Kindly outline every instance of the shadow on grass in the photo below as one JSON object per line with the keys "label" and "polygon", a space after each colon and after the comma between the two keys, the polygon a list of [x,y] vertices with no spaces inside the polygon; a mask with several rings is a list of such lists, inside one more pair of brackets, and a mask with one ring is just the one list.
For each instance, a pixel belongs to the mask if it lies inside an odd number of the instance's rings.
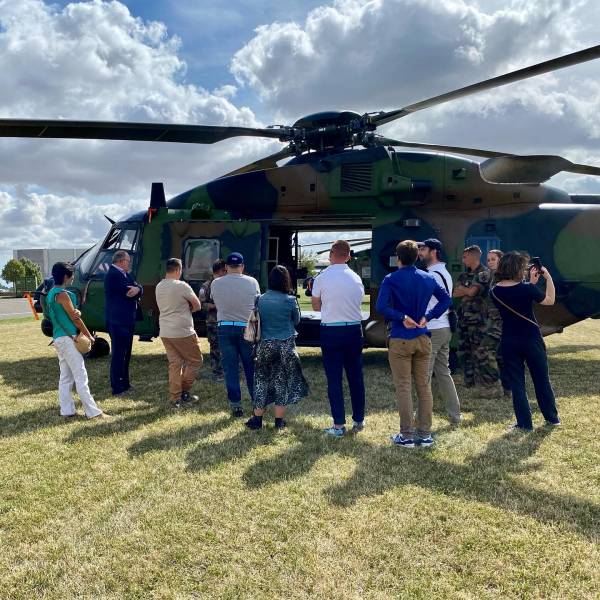
{"label": "shadow on grass", "polygon": [[88,438],[105,437],[129,432],[169,416],[169,409],[162,404],[159,406],[152,406],[144,408],[133,408],[111,412],[112,418],[107,420],[101,419],[97,419],[90,422],[72,432],[65,440],[66,444]]}
{"label": "shadow on grass", "polygon": [[[6,385],[16,389],[17,393],[13,393],[12,397],[21,398],[57,390],[60,372],[57,356],[47,356],[25,359],[0,361],[0,374]],[[137,381],[150,381],[158,379],[161,384],[165,384],[167,375],[166,359],[160,355],[145,355],[138,358],[134,357],[131,364],[130,371],[132,382],[135,386]],[[89,359],[85,361],[86,369],[88,374],[90,389],[96,401],[101,401],[111,397],[109,373],[110,363],[109,356],[97,359]],[[162,374],[160,378],[156,377],[158,373]]]}
{"label": "shadow on grass", "polygon": [[321,431],[296,423],[292,428],[298,442],[285,453],[258,462],[249,467],[243,476],[243,480],[250,489],[301,477],[308,473],[319,459],[330,454],[338,454],[356,459],[357,465],[353,475],[342,483],[326,489],[324,493],[335,506],[351,506],[362,498],[375,496],[403,486],[417,486],[450,496],[473,500],[525,515],[546,523],[564,525],[589,538],[595,538],[600,515],[600,506],[567,494],[555,494],[539,490],[515,480],[510,477],[538,468],[534,465],[526,465],[525,461],[535,454],[550,430],[540,429],[529,434],[509,433],[489,443],[483,452],[464,465],[456,465],[445,461],[428,449],[409,450],[390,446],[375,446],[360,439],[323,439]]}
{"label": "shadow on grass", "polygon": [[41,394],[58,388],[59,372],[58,359],[54,356],[12,360],[0,360],[0,375],[3,379],[5,384],[18,390],[17,394],[12,394],[12,397],[27,397],[33,394]]}
{"label": "shadow on grass", "polygon": [[6,438],[53,427],[65,425],[73,422],[73,420],[62,417],[59,414],[58,406],[42,407],[32,410],[25,411],[12,415],[4,415],[0,416],[0,437]]}
{"label": "shadow on grass", "polygon": [[205,438],[229,426],[232,421],[230,418],[222,418],[197,425],[188,427],[175,431],[171,431],[153,436],[149,436],[140,440],[129,447],[128,452],[131,456],[140,456],[152,452],[169,450],[175,448],[179,448],[194,444],[203,438]]}
{"label": "shadow on grass", "polygon": [[214,467],[225,462],[234,461],[242,458],[255,448],[261,446],[266,446],[270,445],[275,435],[277,435],[276,431],[271,428],[264,429],[259,432],[249,430],[245,428],[234,436],[216,444],[200,444],[193,448],[186,456],[187,471],[203,471]]}

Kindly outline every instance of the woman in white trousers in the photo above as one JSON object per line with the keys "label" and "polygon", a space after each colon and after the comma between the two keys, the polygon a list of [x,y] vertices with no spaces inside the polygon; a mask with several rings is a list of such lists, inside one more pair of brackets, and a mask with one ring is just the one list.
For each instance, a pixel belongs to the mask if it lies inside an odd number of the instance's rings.
{"label": "woman in white trousers", "polygon": [[60,415],[66,417],[72,417],[77,415],[72,389],[74,383],[87,418],[103,417],[104,413],[96,404],[90,392],[87,372],[82,354],[76,348],[74,339],[79,332],[92,339],[91,335],[81,317],[80,311],[76,309],[77,298],[74,293],[65,288],[73,282],[74,270],[71,264],[60,262],[53,265],[52,274],[55,284],[48,294],[46,303],[47,311],[53,326],[53,344],[58,354],[60,370],[59,390]]}

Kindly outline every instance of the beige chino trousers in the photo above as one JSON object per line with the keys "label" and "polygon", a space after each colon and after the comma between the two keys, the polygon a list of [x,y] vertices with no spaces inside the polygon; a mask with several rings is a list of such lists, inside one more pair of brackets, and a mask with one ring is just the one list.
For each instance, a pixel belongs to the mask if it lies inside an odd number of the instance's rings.
{"label": "beige chino trousers", "polygon": [[450,328],[443,328],[430,330],[431,335],[432,349],[429,371],[430,378],[434,374],[440,396],[445,403],[450,423],[457,424],[461,422],[461,413],[460,404],[455,385],[450,372],[449,365],[449,346],[452,336]]}
{"label": "beige chino trousers", "polygon": [[400,432],[404,437],[412,438],[415,431],[415,425],[413,417],[412,378],[414,377],[418,405],[416,427],[416,432],[419,437],[428,437],[431,431],[433,402],[430,382],[429,367],[432,348],[431,338],[427,335],[423,334],[414,339],[390,338],[388,358],[396,391],[397,404],[400,416]]}
{"label": "beige chino trousers", "polygon": [[180,399],[182,393],[190,390],[202,365],[203,361],[198,339],[196,333],[190,336],[182,338],[172,338],[160,337],[166,352],[169,365],[169,389],[171,402],[174,403]]}

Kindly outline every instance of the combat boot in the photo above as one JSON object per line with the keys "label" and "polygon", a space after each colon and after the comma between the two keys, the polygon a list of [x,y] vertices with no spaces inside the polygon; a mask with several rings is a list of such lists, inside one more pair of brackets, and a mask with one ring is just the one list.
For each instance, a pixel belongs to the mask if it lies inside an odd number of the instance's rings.
{"label": "combat boot", "polygon": [[503,391],[501,386],[499,383],[495,383],[487,386],[479,386],[477,390],[478,395],[483,398],[503,398]]}

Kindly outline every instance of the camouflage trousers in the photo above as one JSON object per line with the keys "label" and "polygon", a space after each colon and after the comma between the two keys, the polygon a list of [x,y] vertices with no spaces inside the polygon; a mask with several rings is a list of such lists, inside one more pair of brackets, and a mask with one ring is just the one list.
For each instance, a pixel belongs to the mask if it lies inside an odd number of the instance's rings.
{"label": "camouflage trousers", "polygon": [[504,363],[501,351],[500,350],[500,342],[502,331],[502,322],[500,316],[496,319],[489,319],[486,326],[484,344],[491,349],[495,354],[501,383],[504,390],[510,390],[510,388],[504,367]]}
{"label": "camouflage trousers", "polygon": [[495,331],[489,331],[487,325],[483,323],[469,324],[460,324],[459,333],[458,356],[462,363],[464,372],[464,382],[466,386],[482,385],[487,386],[494,385],[499,379],[499,373],[497,359],[499,335],[496,339]]}
{"label": "camouflage trousers", "polygon": [[207,323],[207,337],[210,348],[210,364],[213,374],[219,376],[223,375],[223,371],[221,363],[221,355],[219,346],[218,331],[217,323]]}

